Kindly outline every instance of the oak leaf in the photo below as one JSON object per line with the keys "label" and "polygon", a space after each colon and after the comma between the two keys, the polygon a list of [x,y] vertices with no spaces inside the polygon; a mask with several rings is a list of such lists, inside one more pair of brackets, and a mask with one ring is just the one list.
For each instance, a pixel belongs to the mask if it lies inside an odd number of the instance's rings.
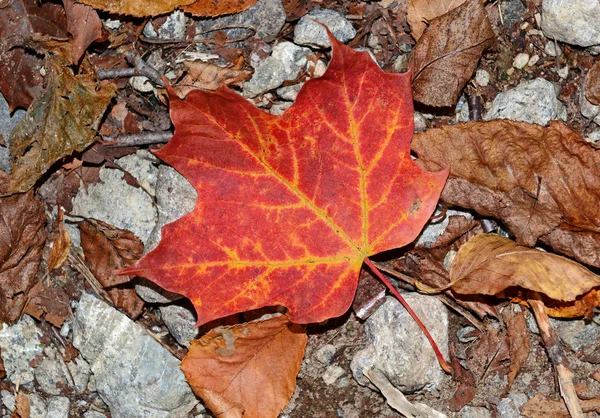
{"label": "oak leaf", "polygon": [[302,362],[307,340],[303,327],[290,324],[286,316],[279,316],[267,320],[246,323],[229,327],[217,327],[199,340],[193,340],[188,353],[180,365],[195,394],[202,398],[207,407],[217,416],[222,417],[259,418],[276,417],[293,395],[298,371]]}
{"label": "oak leaf", "polygon": [[600,152],[595,150],[578,134],[560,122],[552,122],[548,127],[504,120],[496,120],[488,122],[477,122],[432,129],[415,135],[412,146],[420,161],[428,170],[450,165],[451,173],[440,199],[448,204],[475,210],[480,214],[500,219],[511,231],[520,245],[534,246],[538,240],[550,245],[556,251],[593,266],[600,267],[600,176],[597,169],[600,165]]}
{"label": "oak leaf", "polygon": [[446,170],[435,173],[425,171],[411,159],[409,145],[413,130],[413,113],[409,75],[383,73],[368,54],[354,51],[330,37],[333,45],[331,62],[324,76],[305,83],[293,105],[280,118],[264,112],[226,87],[214,92],[193,91],[182,101],[170,90],[171,116],[175,126],[175,136],[156,154],[186,177],[196,189],[199,197],[194,211],[162,229],[162,240],[157,247],[134,265],[119,272],[149,278],[167,290],[185,295],[195,304],[199,324],[238,312],[274,305],[286,305],[291,321],[297,323],[317,322],[344,314],[352,302],[363,260],[370,255],[406,245],[414,240],[433,211],[447,175]]}

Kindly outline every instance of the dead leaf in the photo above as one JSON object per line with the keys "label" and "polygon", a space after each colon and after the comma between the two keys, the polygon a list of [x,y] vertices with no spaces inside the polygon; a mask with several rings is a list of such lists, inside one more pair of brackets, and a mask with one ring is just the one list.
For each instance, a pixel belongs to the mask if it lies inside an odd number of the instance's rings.
{"label": "dead leaf", "polygon": [[6,376],[6,370],[3,362],[1,348],[0,351],[0,379],[4,379]]}
{"label": "dead leaf", "polygon": [[102,10],[121,15],[128,15],[136,17],[146,17],[162,15],[171,12],[177,8],[181,8],[186,12],[190,13],[195,16],[205,17],[216,16],[223,14],[230,14],[240,12],[255,4],[257,0],[200,0],[196,2],[195,0],[157,0],[141,2],[134,0],[83,0],[79,2],[89,5],[96,9]]}
{"label": "dead leaf", "polygon": [[485,332],[481,333],[476,345],[469,346],[467,363],[468,369],[472,374],[476,381],[481,381],[493,375],[501,376],[505,376],[509,368],[510,352],[508,338],[505,330],[496,323],[488,323]]}
{"label": "dead leaf", "polygon": [[529,355],[531,345],[529,339],[529,332],[526,323],[525,316],[521,310],[515,311],[509,307],[502,312],[502,317],[506,327],[510,349],[510,368],[508,374],[508,383],[503,394],[507,395],[516,377],[525,363]]}
{"label": "dead leaf", "polygon": [[[519,408],[522,415],[529,418],[546,418],[551,417],[553,418],[566,417],[570,416],[563,400],[554,400],[540,393],[536,393],[535,395]],[[593,398],[595,399],[583,400],[579,400],[583,412],[600,412],[600,398]]]}
{"label": "dead leaf", "polygon": [[221,67],[211,63],[198,61],[184,61],[183,66],[187,73],[174,89],[180,98],[184,99],[190,91],[196,88],[211,91],[215,91],[224,85],[237,85],[249,79],[252,73],[251,71],[247,70],[228,67]]}
{"label": "dead leaf", "polygon": [[133,286],[130,282],[131,276],[117,276],[114,271],[131,265],[141,257],[144,249],[142,242],[130,231],[120,229],[101,221],[93,219],[89,219],[81,222],[79,226],[81,237],[81,246],[84,251],[85,261],[94,275],[105,289],[116,307],[125,311],[131,318],[135,318],[141,314],[143,306],[143,302],[137,295]]}
{"label": "dead leaf", "polygon": [[55,269],[61,267],[66,260],[71,247],[71,240],[63,221],[63,212],[60,206],[58,207],[57,226],[57,234],[48,257],[48,269],[50,272]]}
{"label": "dead leaf", "polygon": [[296,376],[300,368],[306,345],[307,337],[303,327],[290,324],[286,316],[278,316],[268,320],[246,323],[229,327],[219,327],[212,330],[199,340],[193,340],[189,351],[180,366],[195,394],[202,398],[206,405],[216,416],[223,417],[264,418],[277,416],[292,396],[296,383]]}
{"label": "dead leaf", "polygon": [[454,412],[458,412],[476,396],[475,386],[476,386],[474,377],[469,370],[467,370],[461,365],[459,360],[454,353],[454,346],[451,346],[452,353],[451,357],[452,373],[453,380],[457,383],[455,393],[448,403],[449,409]]}
{"label": "dead leaf", "polygon": [[410,26],[412,36],[417,42],[427,27],[427,23],[432,21],[434,19],[443,15],[464,3],[466,0],[409,0],[407,7],[407,21]]}
{"label": "dead leaf", "polygon": [[74,75],[69,67],[71,60],[71,47],[69,43],[47,42],[46,46],[57,48],[57,53],[47,53],[45,68],[49,72],[46,89],[34,102],[27,113],[14,129],[9,140],[11,158],[10,162],[12,171],[9,182],[5,182],[0,185],[0,195],[24,192],[30,189],[47,169],[59,159],[76,151],[81,151],[93,142],[99,124],[115,90],[112,84],[97,85],[91,74]]}
{"label": "dead leaf", "polygon": [[73,63],[76,64],[78,63],[88,47],[94,42],[103,39],[103,25],[96,11],[89,6],[79,3],[75,3],[74,0],[63,0],[65,11],[67,18],[67,31],[73,36],[72,53]]}
{"label": "dead leaf", "polygon": [[592,67],[588,73],[585,80],[585,93],[586,97],[592,104],[596,105],[600,104],[600,61],[597,61]]}
{"label": "dead leaf", "polygon": [[70,307],[70,302],[74,293],[72,289],[68,292],[64,287],[64,283],[53,283],[49,286],[42,282],[37,282],[29,292],[29,300],[23,312],[39,320],[43,319],[59,329],[63,324],[72,314]]}
{"label": "dead leaf", "polygon": [[184,11],[190,13],[194,16],[203,17],[211,17],[242,12],[255,4],[258,0],[200,0],[181,8]]}
{"label": "dead leaf", "polygon": [[434,169],[451,165],[451,174],[440,197],[445,203],[475,210],[481,215],[494,217],[501,220],[515,236],[519,245],[535,246],[538,239],[552,246],[554,250],[593,266],[600,267],[600,176],[598,172],[600,153],[592,148],[581,136],[560,122],[551,122],[549,127],[503,120],[475,122],[427,130],[414,136],[412,148],[426,168]]}
{"label": "dead leaf", "polygon": [[67,27],[66,17],[62,6],[53,2],[38,2],[34,0],[12,0],[5,3],[4,7],[0,8],[0,90],[8,103],[11,112],[18,107],[27,109],[35,98],[41,94],[43,81],[40,72],[44,61],[38,56],[17,45],[34,33],[43,34],[54,37],[63,38],[67,36],[66,25]]}
{"label": "dead leaf", "polygon": [[46,219],[42,203],[34,196],[33,191],[25,194],[18,194],[7,197],[0,198],[0,322],[12,323],[18,319],[27,299],[28,293],[35,281],[46,236],[44,226]]}
{"label": "dead leaf", "polygon": [[473,75],[483,51],[495,38],[495,34],[492,29],[484,8],[479,0],[470,0],[442,16],[433,20],[429,28],[420,39],[411,55],[410,62],[412,73],[413,99],[427,105],[439,107],[455,105],[464,87]]}
{"label": "dead leaf", "polygon": [[19,391],[16,396],[15,401],[15,407],[10,417],[13,418],[30,418],[30,406],[29,399],[25,393],[21,391]]}

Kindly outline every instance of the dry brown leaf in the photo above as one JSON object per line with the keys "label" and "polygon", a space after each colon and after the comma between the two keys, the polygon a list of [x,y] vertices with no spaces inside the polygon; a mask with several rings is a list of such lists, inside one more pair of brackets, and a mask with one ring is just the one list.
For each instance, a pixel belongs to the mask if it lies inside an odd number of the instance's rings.
{"label": "dry brown leaf", "polygon": [[581,297],[572,302],[562,302],[550,300],[544,301],[544,303],[548,316],[559,318],[573,318],[584,317],[589,318],[593,317],[595,308],[600,306],[600,292],[596,289],[592,289]]}
{"label": "dry brown leaf", "polygon": [[586,97],[592,104],[596,105],[600,104],[600,61],[597,61],[592,67],[588,73],[585,80],[585,93]]}
{"label": "dry brown leaf", "polygon": [[478,0],[470,0],[446,14],[433,20],[430,26],[420,39],[411,55],[410,62],[412,73],[413,99],[427,105],[436,107],[453,106],[457,101],[464,87],[473,74],[484,49],[494,41],[495,35],[492,29],[484,8]]}
{"label": "dry brown leaf", "polygon": [[15,407],[10,417],[13,418],[30,418],[30,404],[29,399],[25,393],[21,391],[19,391],[16,396],[15,401]]}
{"label": "dry brown leaf", "polygon": [[407,21],[410,25],[411,33],[414,39],[418,41],[427,27],[428,22],[430,22],[434,19],[443,15],[464,3],[466,0],[409,0],[407,7]]}
{"label": "dry brown leaf", "polygon": [[214,91],[225,85],[237,85],[249,79],[252,73],[251,71],[242,69],[223,67],[210,63],[198,61],[184,61],[183,66],[186,72],[185,76],[174,88],[180,98],[184,99],[190,91],[196,88],[205,90]]}
{"label": "dry brown leaf", "polygon": [[430,169],[450,166],[451,172],[440,199],[445,203],[475,210],[480,214],[500,219],[516,237],[518,244],[534,246],[539,239],[552,246],[554,250],[593,266],[600,267],[600,176],[598,170],[600,163],[600,152],[595,150],[578,134],[560,122],[552,122],[548,127],[504,120],[495,120],[488,122],[475,122],[427,130],[414,136],[411,149],[418,154],[420,162]]}
{"label": "dry brown leaf", "polygon": [[103,39],[103,25],[96,11],[89,6],[79,3],[75,3],[74,0],[63,0],[64,7],[67,18],[67,30],[73,37],[72,53],[73,63],[77,64],[89,46],[94,42]]}
{"label": "dry brown leaf", "polygon": [[130,317],[135,318],[141,314],[144,302],[137,296],[133,285],[127,283],[132,279],[128,276],[116,276],[114,271],[131,265],[141,257],[144,249],[142,242],[130,231],[120,229],[101,221],[93,219],[89,219],[78,224],[81,236],[81,246],[84,251],[86,263],[94,275],[106,290],[115,306],[125,311]]}
{"label": "dry brown leaf", "polygon": [[96,9],[102,10],[121,15],[128,15],[136,17],[146,17],[162,15],[171,12],[177,8],[181,8],[186,12],[190,13],[195,16],[201,16],[206,17],[237,13],[245,10],[255,4],[257,0],[158,0],[148,1],[126,0],[83,0],[79,1]]}
{"label": "dry brown leaf", "polygon": [[59,205],[58,211],[57,224],[57,235],[52,245],[48,258],[48,270],[51,271],[62,266],[62,265],[66,260],[71,247],[71,240],[63,221],[63,212]]}
{"label": "dry brown leaf", "polygon": [[296,382],[296,376],[300,368],[306,345],[307,337],[303,327],[290,324],[286,316],[278,316],[268,320],[246,323],[229,327],[219,327],[211,331],[199,340],[193,340],[189,352],[181,364],[181,368],[194,392],[203,399],[206,405],[216,416],[254,418],[263,418],[276,417],[292,396]]}
{"label": "dry brown leaf", "polygon": [[258,0],[199,0],[182,8],[183,11],[190,13],[194,16],[203,17],[211,17],[242,12],[255,4]]}
{"label": "dry brown leaf", "polygon": [[91,74],[74,75],[69,68],[71,60],[71,44],[53,41],[44,43],[44,47],[54,48],[54,52],[48,53],[45,68],[49,72],[46,89],[32,104],[27,113],[12,131],[9,143],[12,173],[8,181],[0,182],[0,195],[24,192],[32,188],[41,175],[58,160],[76,150],[81,151],[94,141],[95,134],[105,111],[115,91],[115,87],[111,84],[98,85]]}
{"label": "dry brown leaf", "polygon": [[0,199],[0,322],[12,323],[18,319],[27,299],[28,293],[35,282],[38,269],[46,236],[44,228],[46,218],[42,203],[34,196],[33,191],[25,194],[18,194]]}
{"label": "dry brown leaf", "polygon": [[[520,411],[523,416],[529,418],[550,418],[568,417],[570,416],[563,400],[554,400],[540,393],[536,393],[533,397],[520,407]],[[579,400],[583,412],[600,412],[600,398],[593,398],[595,399],[583,400]]]}
{"label": "dry brown leaf", "polygon": [[6,370],[3,361],[2,356],[2,352],[0,348],[0,379],[4,379],[6,376]]}
{"label": "dry brown leaf", "polygon": [[450,271],[451,287],[454,291],[463,294],[501,295],[506,289],[514,287],[543,294],[552,299],[562,301],[573,301],[579,296],[600,285],[600,278],[575,261],[550,253],[527,247],[519,246],[513,241],[495,234],[481,234],[476,236],[462,246],[455,257]]}
{"label": "dry brown leaf", "polygon": [[504,392],[507,395],[516,377],[525,363],[530,353],[530,347],[529,334],[524,314],[521,310],[515,311],[509,308],[502,311],[502,317],[507,329],[510,351],[510,367],[508,375],[508,382]]}

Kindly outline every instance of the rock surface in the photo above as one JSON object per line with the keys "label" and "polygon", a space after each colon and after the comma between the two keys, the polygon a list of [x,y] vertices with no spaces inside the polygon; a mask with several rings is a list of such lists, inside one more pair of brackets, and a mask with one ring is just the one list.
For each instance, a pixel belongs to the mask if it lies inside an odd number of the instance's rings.
{"label": "rock surface", "polygon": [[[386,301],[365,323],[365,330],[370,343],[365,349],[358,352],[353,358],[350,366],[355,379],[362,385],[368,385],[370,381],[362,374],[365,370],[378,369],[401,391],[411,393],[424,388],[432,388],[441,383],[445,375],[438,362],[434,352],[428,341],[418,326],[408,313],[394,297],[388,297]],[[448,313],[443,304],[434,297],[411,293],[403,296],[428,329],[444,356],[448,359]]]}
{"label": "rock surface", "polygon": [[195,339],[198,335],[198,328],[195,327],[196,319],[193,310],[192,312],[193,307],[188,308],[177,304],[172,304],[159,307],[162,319],[171,334],[179,344],[189,348],[191,340]]}
{"label": "rock surface", "polygon": [[467,405],[462,408],[459,415],[463,418],[490,418],[491,416],[490,411],[483,407],[473,407]]}
{"label": "rock surface", "polygon": [[6,378],[16,384],[18,380],[21,385],[27,385],[34,381],[34,373],[30,363],[34,358],[43,353],[39,338],[43,334],[30,316],[24,315],[22,319],[13,326],[7,326],[5,323],[0,330],[0,350],[2,354],[2,358],[6,372]]}
{"label": "rock surface", "polygon": [[544,34],[548,38],[574,45],[585,47],[592,47],[590,52],[600,53],[600,0],[544,0],[542,4],[542,22],[541,27]]}
{"label": "rock surface", "polygon": [[[25,111],[21,109],[15,110],[14,114],[11,117],[8,104],[2,94],[0,92],[0,135],[8,145],[9,136],[13,129],[25,114]],[[10,168],[9,161],[10,155],[7,147],[0,146],[0,169],[9,172]]]}
{"label": "rock surface", "polygon": [[533,80],[522,82],[514,88],[506,91],[497,95],[493,102],[492,106],[484,117],[485,120],[502,119],[546,125],[549,121],[559,119],[566,120],[567,116],[565,107],[557,97],[556,89],[552,83],[542,78],[537,78]]}
{"label": "rock surface", "polygon": [[[446,215],[443,220],[435,222],[430,222],[426,224],[423,230],[420,234],[415,245],[419,245],[429,247],[434,243],[440,235],[444,232],[448,225],[450,216],[463,216],[469,219],[473,219],[473,215],[467,211],[455,209],[450,209],[446,211]],[[436,210],[436,214],[440,213]]]}
{"label": "rock surface", "polygon": [[331,47],[331,43],[323,26],[315,22],[315,20],[327,26],[334,36],[340,41],[345,43],[352,39],[356,36],[356,31],[349,21],[336,11],[324,9],[325,10],[314,10],[302,17],[296,26],[294,32],[294,43],[317,48],[327,48]]}
{"label": "rock surface", "polygon": [[57,396],[50,399],[47,404],[47,417],[58,418],[69,418],[70,403],[69,398],[60,396],[62,397]]}
{"label": "rock surface", "polygon": [[115,160],[115,163],[134,177],[140,185],[151,196],[155,195],[158,167],[154,164],[158,163],[158,159],[147,150],[138,150],[135,154],[131,154]]}
{"label": "rock surface", "polygon": [[90,365],[95,378],[97,391],[109,407],[114,418],[135,418],[139,417],[158,418],[178,418],[186,415],[198,402],[186,382],[183,374],[179,368],[179,361],[149,335],[145,330],[115,309],[91,295],[84,293],[76,311],[73,324],[73,343]]}
{"label": "rock surface", "polygon": [[596,323],[598,317],[593,321],[587,321],[582,319],[578,320],[575,319],[565,320],[551,318],[550,320],[556,331],[560,339],[565,346],[570,347],[575,354],[586,347],[598,347],[600,343],[600,326]]}

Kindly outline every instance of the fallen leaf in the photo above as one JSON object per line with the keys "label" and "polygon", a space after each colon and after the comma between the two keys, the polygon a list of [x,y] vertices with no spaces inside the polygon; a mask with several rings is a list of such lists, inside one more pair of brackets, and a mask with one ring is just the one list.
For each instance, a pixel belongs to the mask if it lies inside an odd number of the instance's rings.
{"label": "fallen leaf", "polygon": [[188,353],[181,364],[181,368],[194,392],[216,416],[223,417],[263,418],[276,417],[293,395],[296,382],[296,377],[303,359],[307,338],[303,327],[290,324],[286,316],[278,316],[267,320],[247,323],[228,327],[219,327],[212,330],[199,340],[193,340]]}
{"label": "fallen leaf", "polygon": [[257,0],[199,0],[183,7],[182,10],[191,14],[194,16],[203,17],[212,17],[227,14],[232,14],[241,12],[256,4]]}
{"label": "fallen leaf", "polygon": [[73,36],[72,53],[73,63],[77,64],[87,49],[92,43],[103,39],[103,25],[96,11],[89,6],[79,3],[75,3],[74,0],[63,0],[65,11],[67,18],[67,31]]}
{"label": "fallen leaf", "polygon": [[118,273],[147,277],[169,291],[182,294],[194,303],[200,324],[235,313],[275,305],[286,305],[291,322],[299,323],[318,322],[345,314],[352,302],[364,257],[411,243],[434,210],[447,172],[430,173],[420,168],[410,157],[409,146],[413,128],[413,111],[408,74],[385,74],[368,55],[348,48],[331,36],[333,46],[331,63],[323,76],[305,83],[294,104],[279,118],[257,108],[244,98],[225,87],[216,92],[192,91],[183,102],[170,90],[170,104],[175,133],[169,143],[155,154],[183,174],[198,191],[199,198],[194,211],[162,229],[162,240],[156,248],[134,265]]}
{"label": "fallen leaf", "polygon": [[1,348],[0,351],[0,379],[4,379],[6,376],[6,370],[3,362]]}
{"label": "fallen leaf", "polygon": [[588,73],[585,79],[585,93],[586,97],[592,104],[596,105],[600,104],[600,62],[596,62],[592,67]]}
{"label": "fallen leaf", "polygon": [[52,164],[75,151],[81,151],[93,142],[99,124],[115,90],[112,84],[97,85],[91,74],[74,75],[69,67],[71,51],[70,44],[55,42],[53,46],[57,48],[58,53],[51,52],[47,54],[45,68],[49,72],[46,89],[35,101],[22,119],[12,131],[9,141],[11,172],[10,181],[0,184],[0,195],[24,192],[30,189]]}
{"label": "fallen leaf", "polygon": [[479,0],[470,0],[446,14],[433,20],[429,28],[420,39],[411,55],[410,64],[412,71],[412,80],[414,100],[430,106],[442,107],[455,105],[465,85],[472,77],[484,49],[492,43],[495,38],[495,34],[491,27],[484,8]]}
{"label": "fallen leaf", "polygon": [[13,411],[10,417],[13,418],[30,418],[30,404],[29,399],[25,393],[20,391],[16,394],[15,401],[15,406]]}
{"label": "fallen leaf", "polygon": [[418,41],[427,27],[428,22],[443,15],[459,6],[465,2],[465,0],[409,0],[407,6],[407,21],[410,26],[411,33],[414,39]]}
{"label": "fallen leaf", "polygon": [[502,318],[507,330],[508,338],[510,349],[510,368],[508,374],[508,382],[504,392],[506,397],[516,377],[525,363],[530,353],[531,344],[529,340],[529,334],[525,318],[523,311],[507,308],[502,313]]}
{"label": "fallen leaf", "polygon": [[121,15],[128,15],[136,17],[148,17],[161,15],[169,13],[178,8],[182,8],[186,12],[190,13],[195,16],[204,17],[210,17],[225,14],[231,14],[243,11],[255,4],[257,0],[155,0],[147,2],[141,2],[134,0],[81,0],[80,2],[88,5],[96,9],[102,10]]}
{"label": "fallen leaf", "polygon": [[571,302],[564,302],[549,300],[544,302],[547,314],[552,317],[559,318],[579,318],[583,317],[588,318],[592,318],[595,313],[595,308],[600,306],[600,293],[598,289],[594,288],[579,298]]}
{"label": "fallen leaf", "polygon": [[131,281],[129,276],[119,276],[114,273],[115,270],[129,266],[140,258],[144,250],[143,244],[132,232],[115,227],[99,220],[89,219],[79,223],[79,229],[81,236],[81,246],[84,252],[86,263],[94,275],[105,289],[116,307],[122,309],[132,318],[138,317],[142,313],[143,302],[137,295],[133,285],[121,286]]}
{"label": "fallen leaf", "polygon": [[25,307],[23,312],[39,320],[43,319],[59,329],[67,319],[72,316],[72,312],[70,308],[70,302],[73,296],[73,288],[68,292],[64,287],[65,283],[61,281],[60,284],[54,283],[50,287],[42,282],[37,282],[30,291],[28,295],[29,300]]}
{"label": "fallen leaf", "polygon": [[17,320],[27,300],[28,293],[35,282],[46,236],[44,228],[46,218],[42,203],[34,196],[33,191],[29,193],[0,198],[0,322],[11,323]]}
{"label": "fallen leaf", "polygon": [[53,242],[48,258],[48,269],[50,272],[55,269],[61,267],[66,260],[71,247],[71,240],[63,221],[63,212],[59,205],[58,210],[58,214],[56,223],[57,227],[57,235]]}
{"label": "fallen leaf", "polygon": [[174,89],[177,93],[180,99],[184,99],[190,91],[198,88],[200,89],[214,91],[225,85],[237,85],[249,79],[252,73],[251,71],[247,70],[219,66],[211,63],[198,61],[184,61],[183,64],[186,74]]}
{"label": "fallen leaf", "polygon": [[[522,415],[528,418],[546,418],[551,417],[553,418],[566,417],[570,416],[563,400],[562,399],[554,400],[540,393],[536,393],[535,395],[519,408]],[[583,400],[579,400],[583,412],[600,412],[600,398],[593,398],[595,399]]]}
{"label": "fallen leaf", "polygon": [[596,151],[578,134],[560,122],[551,122],[549,127],[503,120],[475,122],[428,130],[415,135],[411,148],[419,157],[418,161],[430,170],[450,165],[451,173],[440,199],[448,204],[475,210],[481,215],[494,217],[501,220],[515,236],[518,244],[532,246],[539,240],[552,246],[554,250],[593,266],[600,267],[600,176],[597,169],[600,164],[600,153]]}
{"label": "fallen leaf", "polygon": [[459,360],[454,353],[454,347],[452,346],[451,364],[453,373],[452,374],[453,380],[457,383],[454,395],[448,402],[449,409],[453,412],[458,412],[476,396],[475,386],[476,388],[475,380],[471,372],[467,370],[461,365]]}
{"label": "fallen leaf", "polygon": [[507,288],[515,287],[543,294],[552,299],[562,301],[572,301],[592,288],[600,285],[600,278],[575,261],[536,249],[517,245],[514,241],[494,234],[481,234],[476,236],[462,246],[456,256],[450,271],[451,287],[454,291],[463,294],[501,295]]}
{"label": "fallen leaf", "polygon": [[19,43],[34,33],[38,33],[60,38],[67,37],[65,13],[61,5],[51,2],[38,2],[34,0],[12,0],[5,3],[0,9],[0,91],[8,103],[11,112],[16,108],[22,108],[27,109],[35,98],[41,94],[43,80],[40,74],[40,70],[43,65],[43,59],[22,47],[18,47]]}

